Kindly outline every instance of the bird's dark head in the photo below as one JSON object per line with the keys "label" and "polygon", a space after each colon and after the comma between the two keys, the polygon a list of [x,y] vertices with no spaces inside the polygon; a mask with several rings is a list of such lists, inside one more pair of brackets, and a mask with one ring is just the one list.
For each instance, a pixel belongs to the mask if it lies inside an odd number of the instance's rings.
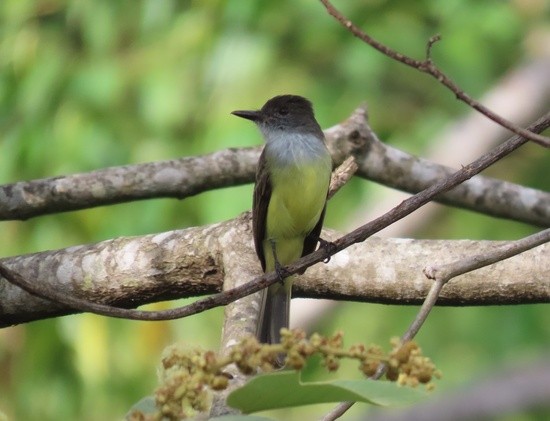
{"label": "bird's dark head", "polygon": [[260,110],[250,111],[233,111],[231,114],[254,121],[262,130],[266,129],[271,130],[286,130],[284,129],[299,130],[301,129],[308,130],[319,127],[315,119],[311,102],[303,97],[295,95],[281,95],[272,98],[266,102]]}

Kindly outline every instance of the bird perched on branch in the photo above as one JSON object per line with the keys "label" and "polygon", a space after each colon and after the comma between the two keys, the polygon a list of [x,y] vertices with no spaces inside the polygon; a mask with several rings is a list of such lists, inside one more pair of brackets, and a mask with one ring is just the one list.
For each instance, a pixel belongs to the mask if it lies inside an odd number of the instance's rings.
{"label": "bird perched on branch", "polygon": [[257,169],[253,200],[253,232],[256,251],[264,272],[277,271],[281,281],[270,286],[263,292],[262,305],[257,326],[257,339],[263,343],[280,343],[280,329],[289,326],[289,314],[292,283],[297,275],[286,276],[283,267],[314,251],[318,243],[323,223],[332,168],[332,160],[325,143],[325,137],[315,118],[311,102],[301,96],[281,95],[268,100],[260,110],[248,111],[233,111],[232,114],[255,122],[264,137],[266,144],[260,157]]}

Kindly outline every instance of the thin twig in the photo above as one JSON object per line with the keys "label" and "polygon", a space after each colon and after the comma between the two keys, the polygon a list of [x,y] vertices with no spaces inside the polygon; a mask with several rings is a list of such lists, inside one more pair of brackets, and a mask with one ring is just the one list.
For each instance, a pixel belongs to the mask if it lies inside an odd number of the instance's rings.
{"label": "thin twig", "polygon": [[323,416],[320,420],[321,421],[333,421],[339,418],[352,407],[355,403],[356,402],[342,402],[339,404],[329,412]]}
{"label": "thin twig", "polygon": [[338,167],[333,171],[331,178],[327,200],[332,198],[336,194],[338,190],[346,184],[353,176],[357,172],[358,166],[353,156],[350,156]]}
{"label": "thin twig", "polygon": [[437,35],[432,36],[428,41],[426,49],[426,56],[425,60],[428,61],[432,60],[431,58],[431,54],[433,46],[442,39],[441,35],[439,34],[435,34]]}
{"label": "thin twig", "polygon": [[469,96],[455,83],[433,63],[429,56],[432,45],[438,38],[432,38],[428,44],[428,58],[422,61],[414,59],[398,52],[377,41],[364,32],[351,21],[342,14],[327,0],[320,0],[330,14],[343,26],[355,36],[385,55],[408,66],[430,75],[454,93],[457,98],[498,124],[519,135],[535,142],[545,147],[550,147],[550,138],[534,133],[515,124],[500,116]]}
{"label": "thin twig", "polygon": [[[424,323],[435,304],[444,285],[452,278],[511,257],[550,241],[550,228],[529,236],[495,248],[481,255],[470,256],[445,265],[437,266],[429,266],[424,269],[425,276],[435,281],[429,291],[424,301],[415,318],[401,338],[401,343],[406,343],[414,338]],[[337,419],[353,406],[355,402],[342,402],[322,418],[322,421],[332,421]],[[385,372],[387,368],[386,364],[382,363],[378,368],[375,374],[370,378],[377,381]]]}
{"label": "thin twig", "polygon": [[440,281],[444,284],[455,277],[471,271],[497,262],[503,260],[550,241],[550,229],[546,229],[530,236],[498,246],[488,252],[481,255],[471,256],[448,264],[436,266],[429,266],[424,269],[424,273],[428,278],[436,281]]}
{"label": "thin twig", "polygon": [[467,257],[448,264],[437,266],[427,266],[423,271],[426,277],[435,281],[430,290],[414,321],[411,324],[401,339],[402,343],[412,340],[416,335],[434,306],[444,285],[455,277],[506,259],[550,241],[550,229],[546,229],[530,236],[514,241],[505,244],[494,248],[485,253]]}

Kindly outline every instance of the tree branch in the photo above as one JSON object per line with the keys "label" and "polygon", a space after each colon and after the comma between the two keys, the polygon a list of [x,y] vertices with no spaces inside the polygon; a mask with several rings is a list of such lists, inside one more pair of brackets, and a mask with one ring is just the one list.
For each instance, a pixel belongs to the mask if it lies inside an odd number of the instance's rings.
{"label": "tree branch", "polygon": [[[0,220],[22,220],[37,216],[136,200],[164,197],[184,198],[212,189],[248,183],[253,181],[260,147],[252,148],[229,149],[202,156],[109,168],[86,173],[22,182],[0,186]],[[329,148],[336,163],[340,165],[348,156],[353,155],[359,167],[356,175],[411,193],[421,191],[440,179],[451,174],[454,170],[410,155],[381,143],[366,122],[366,110],[359,107],[347,120],[325,131]],[[480,176],[437,198],[442,203],[545,227],[550,226],[550,197],[549,193],[486,177]],[[531,130],[541,132],[550,125],[550,114],[546,120],[535,126],[531,126]]]}
{"label": "tree branch", "polygon": [[245,184],[253,181],[255,168],[260,152],[260,148],[232,148],[206,155],[140,164],[106,168],[90,172],[29,181],[23,181],[0,186],[0,220],[23,220],[38,216],[131,201],[164,197],[171,197],[181,199],[212,189]]}
{"label": "tree branch", "polygon": [[[542,191],[484,176],[478,175],[436,198],[437,202],[479,212],[493,216],[524,222],[543,227],[550,227],[550,194]],[[370,127],[366,124],[360,138],[365,139],[367,152],[355,157],[358,166],[357,175],[393,188],[415,194],[429,187],[438,181],[453,174],[456,170],[406,153],[381,142]],[[550,112],[528,127],[531,131],[539,133],[550,127]],[[339,159],[349,150],[345,144],[337,143],[332,149],[338,152],[332,155]]]}
{"label": "tree branch", "polygon": [[[248,213],[236,219],[213,225],[138,237],[119,238],[94,244],[1,259],[0,263],[44,289],[91,302],[123,307],[136,307],[147,303],[221,292],[228,260],[244,265],[246,270],[261,273],[252,247],[250,217]],[[294,292],[296,297],[325,298],[394,304],[420,304],[433,283],[422,274],[422,268],[437,261],[444,261],[489,250],[501,242],[459,240],[455,241],[388,239],[373,238],[363,243],[357,244],[335,255],[327,265],[316,265],[296,280]],[[550,261],[546,257],[550,251],[550,245],[543,245],[519,256],[462,276],[459,281],[445,285],[437,305],[478,305],[550,302]],[[35,297],[0,277],[0,327],[78,312],[72,308]],[[325,229],[322,237],[331,241],[339,237],[340,233]],[[225,298],[227,302],[234,301],[236,294]],[[325,255],[323,250],[317,252],[320,261]]]}
{"label": "tree branch", "polygon": [[535,142],[545,147],[550,147],[550,138],[536,134],[536,133],[522,128],[493,112],[482,104],[472,98],[467,94],[434,64],[430,56],[430,52],[434,43],[440,40],[439,34],[430,39],[427,45],[427,56],[425,60],[417,60],[400,53],[375,40],[359,28],[350,20],[343,15],[331,4],[329,0],[320,0],[327,10],[336,20],[356,37],[385,55],[408,66],[416,69],[433,77],[440,83],[446,87],[455,94],[456,98],[462,101],[471,107],[503,127],[518,135]]}

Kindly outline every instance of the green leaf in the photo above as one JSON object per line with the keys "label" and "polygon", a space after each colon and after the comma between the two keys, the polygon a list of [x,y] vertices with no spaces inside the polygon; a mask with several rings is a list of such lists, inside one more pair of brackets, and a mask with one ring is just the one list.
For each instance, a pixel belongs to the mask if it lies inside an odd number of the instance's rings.
{"label": "green leaf", "polygon": [[246,413],[270,409],[299,406],[312,404],[351,401],[357,401],[382,406],[404,405],[416,402],[426,397],[426,393],[415,389],[401,387],[391,382],[366,380],[340,380],[304,383],[300,381],[300,374],[295,371],[282,371],[284,372],[262,374],[253,378],[243,387],[235,390],[228,396],[227,404]]}

